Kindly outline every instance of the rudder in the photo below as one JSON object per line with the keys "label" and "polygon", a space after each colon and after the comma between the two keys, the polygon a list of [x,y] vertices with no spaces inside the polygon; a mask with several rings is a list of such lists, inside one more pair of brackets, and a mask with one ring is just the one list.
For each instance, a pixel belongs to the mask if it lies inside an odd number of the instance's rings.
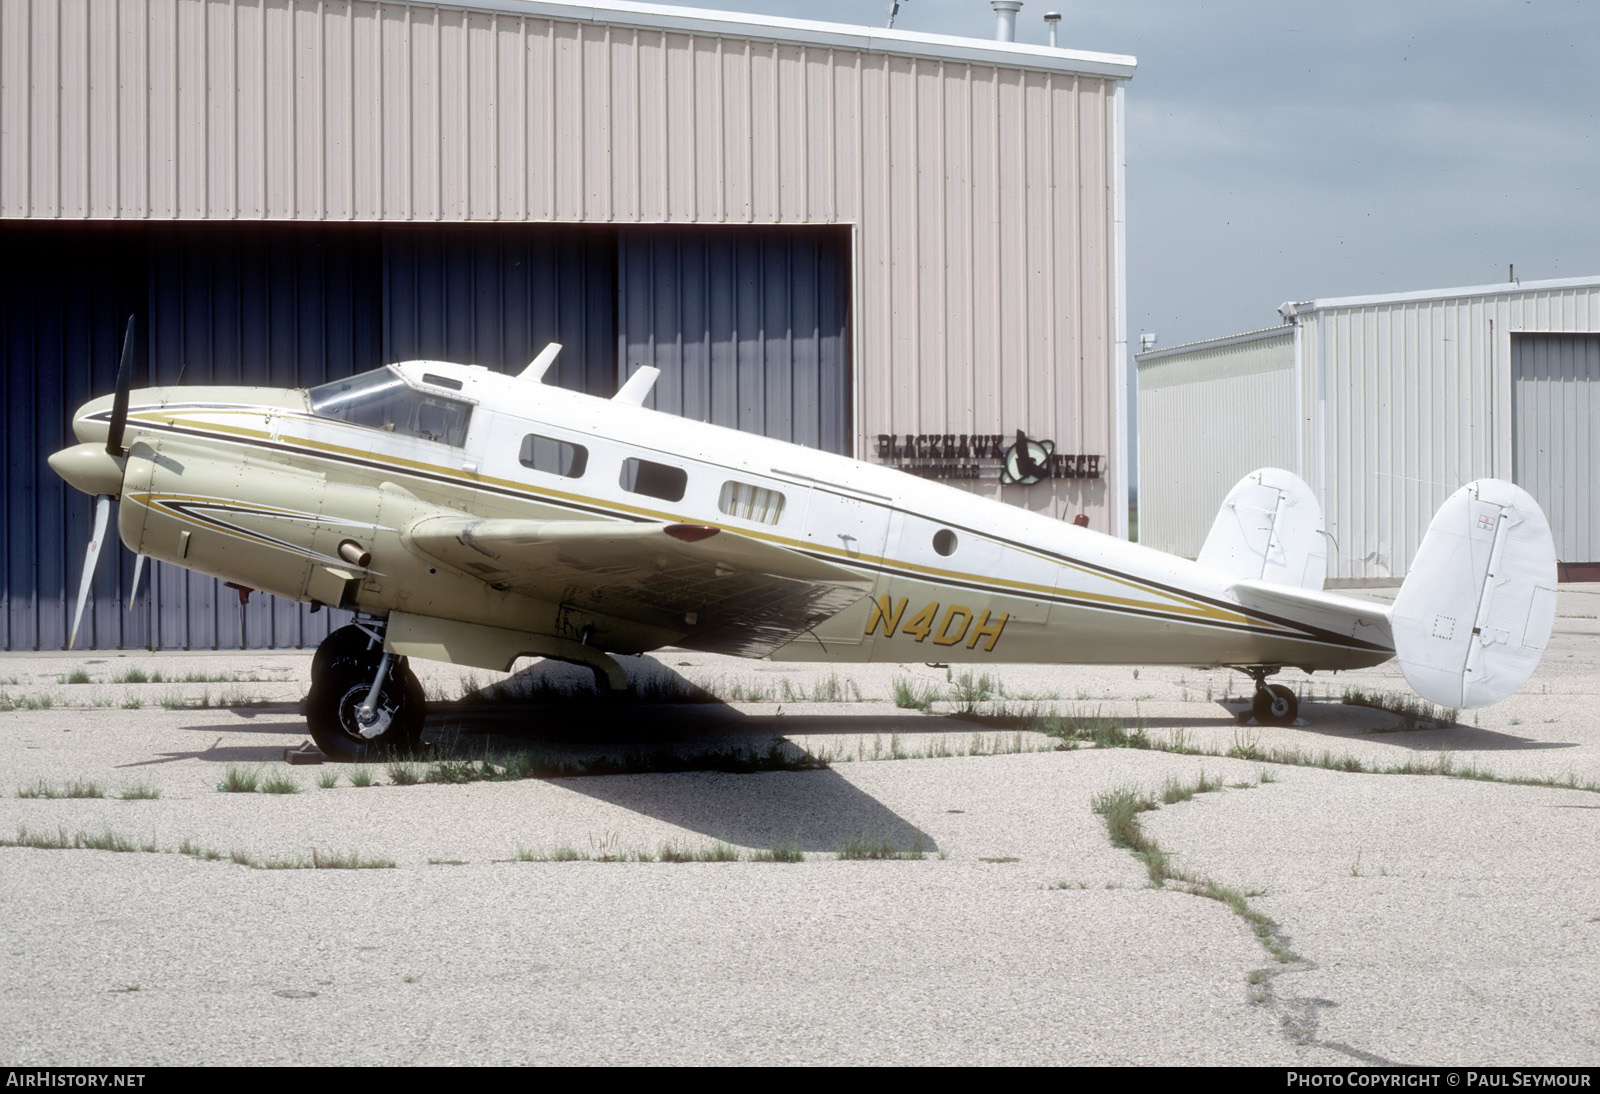
{"label": "rudder", "polygon": [[1326,573],[1326,546],[1319,503],[1308,485],[1295,474],[1279,468],[1261,468],[1243,477],[1225,497],[1196,562],[1233,577],[1315,590],[1322,590]]}
{"label": "rudder", "polygon": [[1430,524],[1393,606],[1391,622],[1397,659],[1410,686],[1426,699],[1449,707],[1472,708],[1496,703],[1516,691],[1536,669],[1553,628],[1556,603],[1556,557],[1548,522],[1534,499],[1523,489],[1503,480],[1485,479],[1464,485],[1447,499]]}

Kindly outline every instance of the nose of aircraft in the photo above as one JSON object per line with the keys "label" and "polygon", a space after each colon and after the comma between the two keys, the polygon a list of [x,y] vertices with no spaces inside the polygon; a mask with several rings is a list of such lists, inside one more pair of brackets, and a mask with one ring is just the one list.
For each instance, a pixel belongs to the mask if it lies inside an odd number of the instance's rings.
{"label": "nose of aircraft", "polygon": [[110,455],[103,442],[77,444],[61,450],[47,457],[51,468],[71,486],[90,495],[120,496],[126,460]]}

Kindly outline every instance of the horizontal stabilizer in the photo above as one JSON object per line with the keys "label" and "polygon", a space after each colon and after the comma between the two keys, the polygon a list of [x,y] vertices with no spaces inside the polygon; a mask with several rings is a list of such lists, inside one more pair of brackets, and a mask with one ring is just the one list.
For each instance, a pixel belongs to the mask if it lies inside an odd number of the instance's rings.
{"label": "horizontal stabilizer", "polygon": [[1317,590],[1322,588],[1326,571],[1326,550],[1320,505],[1308,485],[1293,473],[1277,468],[1262,468],[1242,478],[1225,497],[1197,559],[1199,564],[1237,578]]}
{"label": "horizontal stabilizer", "polygon": [[1449,707],[1472,708],[1498,702],[1516,691],[1536,669],[1554,626],[1557,570],[1554,545],[1545,516],[1529,493],[1506,481],[1487,479],[1468,484],[1452,494],[1436,514],[1418,550],[1391,613],[1396,654],[1409,685],[1426,699]]}
{"label": "horizontal stabilizer", "polygon": [[1290,619],[1301,625],[1356,639],[1382,649],[1392,648],[1388,604],[1323,591],[1255,581],[1239,581],[1229,589],[1241,606],[1269,615]]}

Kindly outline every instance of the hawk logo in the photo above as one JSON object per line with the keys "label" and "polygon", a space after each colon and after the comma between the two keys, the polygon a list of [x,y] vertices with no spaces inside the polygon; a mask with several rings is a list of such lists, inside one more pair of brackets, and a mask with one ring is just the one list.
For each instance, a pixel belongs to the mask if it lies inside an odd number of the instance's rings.
{"label": "hawk logo", "polygon": [[1049,462],[1055,447],[1053,441],[1029,439],[1020,428],[1016,433],[1016,442],[1006,450],[1001,471],[1001,483],[1014,484],[1030,485],[1050,476]]}

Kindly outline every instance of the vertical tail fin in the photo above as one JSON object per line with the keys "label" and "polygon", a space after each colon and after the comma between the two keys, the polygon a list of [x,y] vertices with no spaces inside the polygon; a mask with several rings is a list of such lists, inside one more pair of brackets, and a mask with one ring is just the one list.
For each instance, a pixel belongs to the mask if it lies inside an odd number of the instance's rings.
{"label": "vertical tail fin", "polygon": [[1450,707],[1473,708],[1501,701],[1519,688],[1537,667],[1553,627],[1556,602],[1556,561],[1553,540],[1545,516],[1531,496],[1511,483],[1485,478],[1457,490],[1435,514],[1395,602],[1390,618],[1397,657],[1409,685],[1427,700]]}
{"label": "vertical tail fin", "polygon": [[1242,478],[1227,494],[1197,559],[1198,563],[1234,577],[1315,590],[1322,589],[1326,572],[1326,549],[1320,505],[1308,485],[1293,473],[1277,468],[1261,468]]}

